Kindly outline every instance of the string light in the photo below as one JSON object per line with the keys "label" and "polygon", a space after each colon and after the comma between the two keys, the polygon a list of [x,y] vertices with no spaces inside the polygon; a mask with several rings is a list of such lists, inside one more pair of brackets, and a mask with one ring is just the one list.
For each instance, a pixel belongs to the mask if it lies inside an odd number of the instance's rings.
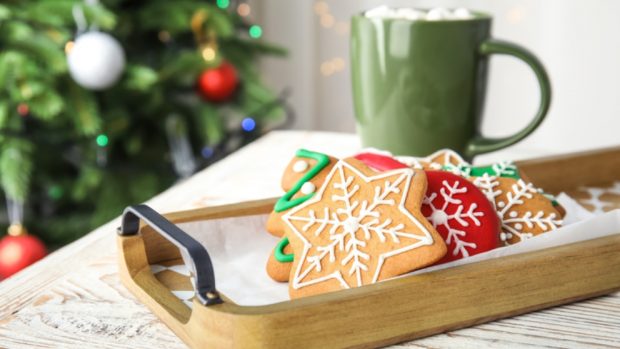
{"label": "string light", "polygon": [[216,52],[214,48],[210,46],[206,46],[202,51],[202,57],[207,61],[213,61],[216,57]]}
{"label": "string light", "polygon": [[325,61],[327,62],[323,62],[320,67],[321,74],[325,76],[329,76],[333,74],[334,70],[333,63],[332,65],[331,61]]}
{"label": "string light", "polygon": [[253,118],[249,117],[247,117],[243,119],[241,123],[241,126],[244,131],[249,132],[253,131],[256,127],[256,122]]}
{"label": "string light", "polygon": [[[313,9],[315,13],[319,18],[320,25],[324,28],[334,30],[339,36],[347,37],[350,31],[350,23],[347,21],[336,20],[335,16],[330,11],[329,4],[324,0],[319,0],[314,3]],[[322,62],[319,68],[321,75],[327,77],[344,70],[346,64],[344,59],[339,57],[338,57]]]}
{"label": "string light", "polygon": [[72,49],[74,46],[74,42],[72,41],[68,41],[65,45],[64,49],[66,54],[69,54]]}
{"label": "string light", "polygon": [[522,22],[522,21],[524,17],[525,10],[524,8],[520,6],[516,6],[508,11],[507,16],[508,22],[515,24]]}
{"label": "string light", "polygon": [[314,6],[314,10],[317,15],[323,15],[328,13],[329,11],[329,5],[324,1],[317,1]]}
{"label": "string light", "polygon": [[107,146],[109,142],[109,138],[108,137],[106,134],[99,134],[96,138],[96,142],[99,147],[103,147]]}
{"label": "string light", "polygon": [[166,43],[170,41],[171,37],[170,33],[167,31],[163,30],[158,33],[158,37],[161,42]]}
{"label": "string light", "polygon": [[350,27],[349,23],[345,21],[341,21],[341,22],[336,23],[335,28],[336,32],[341,35],[346,36],[349,34]]}
{"label": "string light", "polygon": [[230,1],[228,0],[217,0],[216,3],[219,8],[223,9],[227,9],[229,7],[230,3]]}
{"label": "string light", "polygon": [[214,150],[212,147],[206,146],[202,148],[201,152],[201,156],[206,159],[207,159],[211,158],[214,154]]}
{"label": "string light", "polygon": [[23,103],[19,103],[17,107],[17,111],[20,116],[25,117],[29,114],[29,108],[27,104]]}
{"label": "string light", "polygon": [[249,4],[245,3],[242,3],[238,6],[237,11],[237,12],[240,16],[245,17],[251,14],[251,8]]}
{"label": "string light", "polygon": [[320,67],[321,74],[324,76],[330,76],[336,73],[341,71],[345,68],[345,64],[346,64],[344,59],[340,57],[337,57],[330,60],[326,61],[323,62]]}
{"label": "string light", "polygon": [[323,14],[322,16],[321,14],[320,21],[321,25],[326,28],[331,28],[334,24],[335,20],[333,16],[330,14]]}
{"label": "string light", "polygon": [[251,37],[257,39],[261,37],[262,35],[262,28],[258,25],[253,25],[249,28],[248,32],[250,36]]}
{"label": "string light", "polygon": [[60,199],[63,195],[63,190],[61,186],[57,185],[52,185],[48,190],[48,196],[52,198],[53,199]]}

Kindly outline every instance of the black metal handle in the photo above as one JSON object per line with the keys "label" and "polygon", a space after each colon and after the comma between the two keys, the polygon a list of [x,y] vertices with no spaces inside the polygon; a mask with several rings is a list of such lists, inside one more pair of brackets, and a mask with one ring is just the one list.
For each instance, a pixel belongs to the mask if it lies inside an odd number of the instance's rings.
{"label": "black metal handle", "polygon": [[196,240],[147,205],[137,205],[127,207],[123,213],[121,225],[118,230],[118,234],[122,236],[134,235],[138,233],[141,219],[150,226],[157,232],[180,249],[181,255],[186,266],[193,276],[192,281],[196,296],[203,305],[210,305],[222,303],[220,296],[215,287],[215,279],[213,267],[210,257],[206,249]]}

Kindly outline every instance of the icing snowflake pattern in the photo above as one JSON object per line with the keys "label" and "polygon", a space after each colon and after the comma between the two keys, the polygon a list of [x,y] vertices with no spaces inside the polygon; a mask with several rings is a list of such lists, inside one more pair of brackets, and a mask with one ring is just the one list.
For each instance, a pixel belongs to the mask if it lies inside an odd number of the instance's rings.
{"label": "icing snowflake pattern", "polygon": [[456,167],[468,164],[461,157],[459,154],[449,149],[441,149],[428,156],[424,157],[396,156],[393,158],[409,166],[414,169],[423,169],[428,168],[434,170],[441,170],[443,166],[451,165]]}
{"label": "icing snowflake pattern", "polygon": [[499,188],[500,184],[496,177],[485,174],[483,176],[475,178],[474,184],[483,191],[489,200],[495,207],[502,223],[502,232],[499,237],[504,243],[516,236],[521,241],[535,236],[532,230],[536,229],[543,232],[551,231],[559,227],[563,222],[554,211],[548,214],[541,210],[537,212],[525,211],[521,216],[515,208],[526,203],[524,202],[531,199],[536,195],[542,195],[536,187],[531,183],[527,183],[521,179],[517,180],[503,198],[503,193]]}
{"label": "icing snowflake pattern", "polygon": [[[414,173],[411,169],[394,170],[367,177],[345,161],[339,161],[331,170],[321,188],[312,199],[298,206],[283,216],[283,220],[301,240],[304,245],[303,251],[292,281],[292,287],[299,288],[332,279],[336,279],[344,289],[376,282],[386,259],[422,246],[434,244],[430,232],[404,207]],[[370,254],[368,248],[371,243],[379,246],[379,253],[375,258]],[[403,217],[395,217],[390,209],[396,206]],[[327,187],[332,189],[332,197],[323,197]],[[367,200],[362,192],[373,192],[372,200]],[[355,178],[363,179],[356,183]]]}
{"label": "icing snowflake pattern", "polygon": [[431,214],[427,217],[431,223],[435,228],[442,226],[447,230],[446,244],[454,244],[453,255],[456,256],[460,253],[464,258],[470,255],[468,249],[474,249],[478,246],[475,243],[462,240],[467,234],[464,230],[457,229],[455,222],[464,227],[468,227],[471,223],[479,227],[482,224],[478,218],[484,216],[483,212],[479,211],[476,203],[471,203],[466,210],[462,200],[455,197],[461,194],[465,194],[468,189],[457,181],[451,186],[445,179],[442,183],[442,187],[439,192],[444,201],[441,207],[437,207],[435,203],[439,197],[435,191],[424,199],[423,203],[431,208]]}

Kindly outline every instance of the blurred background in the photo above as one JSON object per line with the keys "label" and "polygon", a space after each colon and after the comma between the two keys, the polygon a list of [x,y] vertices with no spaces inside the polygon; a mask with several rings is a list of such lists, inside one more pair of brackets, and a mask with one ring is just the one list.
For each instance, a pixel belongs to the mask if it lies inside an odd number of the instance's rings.
{"label": "blurred background", "polygon": [[[531,151],[553,153],[614,145],[620,142],[617,132],[620,128],[620,99],[618,95],[620,84],[620,22],[616,17],[620,10],[620,2],[609,0],[590,2],[575,0],[505,0],[495,1],[463,0],[411,1],[331,0],[286,2],[274,0],[256,1],[265,39],[287,48],[290,54],[286,61],[266,60],[262,66],[265,78],[275,87],[290,86],[294,92],[291,99],[298,116],[294,128],[355,132],[355,127],[352,104],[348,52],[349,20],[352,14],[381,5],[431,8],[440,6],[453,8],[464,7],[489,13],[494,16],[493,31],[494,37],[519,43],[534,52],[546,66],[552,82],[553,96],[551,109],[543,125],[524,141],[513,147],[512,152],[526,155]],[[537,106],[539,95],[535,77],[523,63],[508,57],[494,56],[491,60],[483,131],[490,136],[509,135],[528,123]]]}
{"label": "blurred background", "polygon": [[[600,0],[594,3],[578,0],[427,1],[287,0],[7,0],[0,2],[0,184],[6,199],[0,209],[0,223],[11,232],[0,239],[0,280],[50,251],[62,246],[119,214],[125,205],[144,201],[273,129],[294,129],[355,132],[349,69],[349,17],[380,4],[398,7],[464,7],[493,14],[493,36],[518,43],[533,51],[545,65],[552,81],[553,101],[547,119],[535,133],[509,150],[514,158],[618,145],[620,64],[620,1]],[[527,124],[537,108],[539,93],[534,76],[525,65],[509,57],[492,57],[483,129],[487,136],[507,136]]]}

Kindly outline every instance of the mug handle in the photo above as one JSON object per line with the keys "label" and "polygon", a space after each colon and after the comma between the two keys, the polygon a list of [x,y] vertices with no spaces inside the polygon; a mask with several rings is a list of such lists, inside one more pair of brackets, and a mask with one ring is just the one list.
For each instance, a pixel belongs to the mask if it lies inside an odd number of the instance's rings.
{"label": "mug handle", "polygon": [[487,39],[481,45],[479,49],[481,54],[487,56],[491,54],[503,54],[512,56],[523,61],[532,69],[536,76],[540,89],[540,102],[538,110],[532,121],[523,129],[511,136],[499,138],[488,138],[479,134],[470,141],[465,151],[466,157],[471,158],[477,155],[494,151],[507,147],[516,143],[523,139],[533,132],[543,121],[548,111],[551,99],[551,88],[548,76],[542,64],[535,55],[523,47],[509,42],[493,39]]}

